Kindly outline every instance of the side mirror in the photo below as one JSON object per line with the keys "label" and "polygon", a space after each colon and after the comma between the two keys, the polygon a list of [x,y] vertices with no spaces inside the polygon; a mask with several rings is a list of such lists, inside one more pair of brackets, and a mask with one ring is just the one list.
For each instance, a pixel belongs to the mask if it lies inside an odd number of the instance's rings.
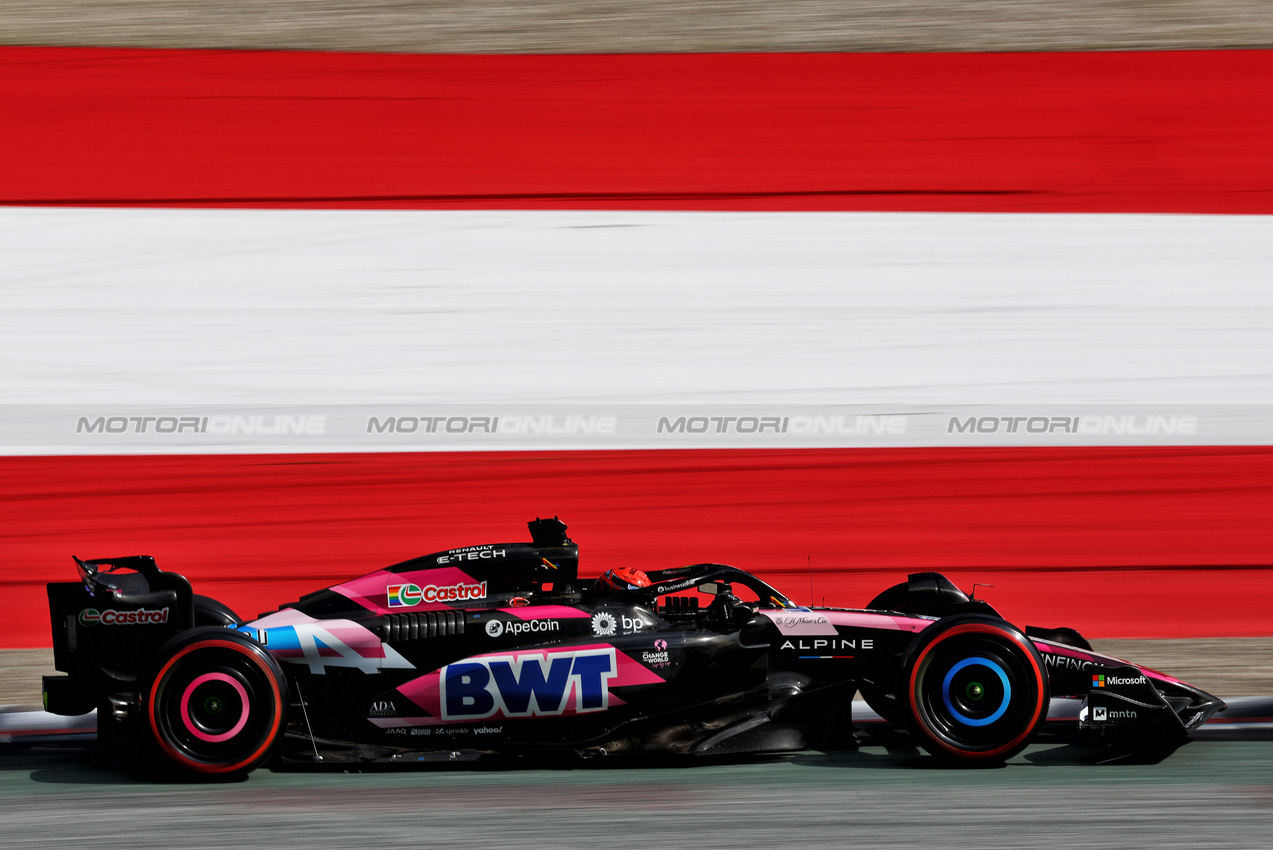
{"label": "side mirror", "polygon": [[700,585],[696,588],[699,592],[710,595],[716,595],[720,593],[720,585],[713,582],[708,582]]}

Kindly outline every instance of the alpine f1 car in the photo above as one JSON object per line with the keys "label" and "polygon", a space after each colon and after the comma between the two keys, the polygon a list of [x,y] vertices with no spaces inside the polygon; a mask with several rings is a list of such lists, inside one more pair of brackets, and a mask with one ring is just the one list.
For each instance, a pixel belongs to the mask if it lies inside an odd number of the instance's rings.
{"label": "alpine f1 car", "polygon": [[922,573],[882,592],[864,609],[800,607],[754,575],[717,563],[650,571],[615,569],[593,583],[578,580],[578,549],[557,518],[530,522],[532,542],[472,546],[419,557],[313,593],[249,622],[214,600],[195,595],[184,576],[160,570],[149,556],[76,561],[81,581],[48,585],[56,668],[66,674],[43,679],[46,710],[66,716],[98,711],[99,739],[115,753],[147,752],[161,763],[194,774],[239,774],[271,760],[343,765],[445,761],[541,754],[749,754],[855,747],[851,707],[855,693],[935,757],[966,765],[999,763],[1025,748],[1041,728],[1053,697],[1081,699],[1075,724],[1079,733],[1133,741],[1179,743],[1225,705],[1219,699],[1169,676],[1098,653],[1073,629],[1018,628],[937,573]]}

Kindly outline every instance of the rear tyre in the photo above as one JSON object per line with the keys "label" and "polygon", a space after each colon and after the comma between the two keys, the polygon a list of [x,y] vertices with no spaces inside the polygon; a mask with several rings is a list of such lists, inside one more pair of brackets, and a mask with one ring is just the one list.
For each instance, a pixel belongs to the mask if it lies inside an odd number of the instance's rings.
{"label": "rear tyre", "polygon": [[193,598],[194,605],[195,627],[214,626],[233,627],[243,622],[230,607],[213,598],[196,594]]}
{"label": "rear tyre", "polygon": [[1049,692],[1047,675],[1041,657],[1029,639],[1018,629],[1005,621],[980,615],[957,615],[937,622],[921,633],[907,654],[903,669],[908,730],[921,746],[931,754],[945,760],[969,766],[1000,764],[1029,745],[1048,714]]}
{"label": "rear tyre", "polygon": [[277,662],[260,644],[243,634],[219,627],[193,629],[176,636],[161,651],[143,689],[144,725],[154,749],[162,761],[186,773],[209,775],[245,774],[267,759],[282,736],[287,703],[286,679]]}

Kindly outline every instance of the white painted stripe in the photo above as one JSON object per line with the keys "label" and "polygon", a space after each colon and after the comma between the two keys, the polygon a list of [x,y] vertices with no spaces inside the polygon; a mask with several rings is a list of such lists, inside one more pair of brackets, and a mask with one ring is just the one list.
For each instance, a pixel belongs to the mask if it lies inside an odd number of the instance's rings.
{"label": "white painted stripe", "polygon": [[1101,404],[1105,405],[1264,404],[1273,390],[1273,217],[1210,216],[761,213],[119,210],[8,208],[0,213],[0,404],[176,405],[627,403],[948,405]]}

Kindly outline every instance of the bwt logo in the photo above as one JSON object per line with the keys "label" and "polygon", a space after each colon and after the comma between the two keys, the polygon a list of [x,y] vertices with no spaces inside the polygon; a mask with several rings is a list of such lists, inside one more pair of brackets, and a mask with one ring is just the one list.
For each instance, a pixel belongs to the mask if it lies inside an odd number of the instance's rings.
{"label": "bwt logo", "polygon": [[618,674],[614,647],[596,649],[492,656],[452,664],[442,668],[440,682],[442,715],[444,720],[477,720],[500,714],[507,717],[561,716],[567,711],[570,694],[574,692],[573,709],[579,713],[602,711],[609,707],[609,681]]}

